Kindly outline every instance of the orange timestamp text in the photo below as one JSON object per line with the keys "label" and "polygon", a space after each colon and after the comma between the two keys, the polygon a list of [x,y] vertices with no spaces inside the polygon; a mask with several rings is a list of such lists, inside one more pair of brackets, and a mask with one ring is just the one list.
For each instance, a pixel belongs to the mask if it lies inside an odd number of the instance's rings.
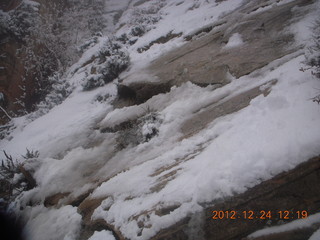
{"label": "orange timestamp text", "polygon": [[264,220],[270,220],[275,219],[279,220],[300,219],[306,218],[308,217],[308,213],[306,210],[298,211],[281,210],[281,211],[262,210],[258,211],[246,210],[241,211],[231,210],[216,210],[212,211],[212,219],[215,220],[231,219],[232,220],[240,219],[251,220],[257,219]]}

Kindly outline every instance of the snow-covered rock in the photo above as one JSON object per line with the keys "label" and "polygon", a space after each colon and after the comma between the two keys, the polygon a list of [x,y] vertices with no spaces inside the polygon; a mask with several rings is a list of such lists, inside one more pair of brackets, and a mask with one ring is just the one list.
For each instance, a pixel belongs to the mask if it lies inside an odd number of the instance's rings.
{"label": "snow-covered rock", "polygon": [[[37,187],[21,194],[11,202],[9,208],[24,220],[26,237],[32,239],[41,239],[48,228],[52,239],[114,239],[133,239],[138,240],[157,239],[166,231],[168,239],[174,239],[174,233],[166,230],[179,225],[196,226],[195,221],[202,220],[205,210],[214,203],[244,192],[249,189],[320,154],[319,106],[310,100],[317,92],[320,83],[306,66],[304,52],[311,39],[301,35],[312,34],[309,25],[315,21],[319,7],[318,1],[287,0],[251,1],[228,0],[224,1],[187,0],[175,1],[164,0],[150,1],[110,1],[105,2],[112,10],[106,19],[116,20],[111,27],[113,37],[101,35],[85,46],[83,56],[64,74],[71,92],[65,100],[42,116],[31,120],[26,117],[14,118],[15,127],[10,136],[0,142],[0,147],[22,162],[21,156],[27,149],[39,151],[39,156],[26,164],[37,183]],[[104,45],[112,40],[121,42],[121,50],[128,52],[131,65],[116,78],[83,92],[83,83],[103,69],[99,56]],[[195,239],[193,231],[181,231],[181,236]],[[121,92],[121,87],[130,91],[130,99],[126,99]]]}

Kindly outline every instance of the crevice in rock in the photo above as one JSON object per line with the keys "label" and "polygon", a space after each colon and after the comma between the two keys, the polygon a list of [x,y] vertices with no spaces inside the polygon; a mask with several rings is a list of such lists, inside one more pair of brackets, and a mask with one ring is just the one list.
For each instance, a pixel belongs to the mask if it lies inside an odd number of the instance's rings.
{"label": "crevice in rock", "polygon": [[100,219],[92,220],[91,218],[94,211],[97,207],[99,207],[102,202],[106,198],[99,198],[95,199],[87,198],[83,201],[82,201],[78,208],[78,213],[83,216],[82,217],[82,222],[81,227],[80,236],[79,240],[86,240],[93,235],[94,232],[97,231],[107,230],[112,232],[114,237],[118,240],[125,240],[121,233],[112,226],[105,221],[106,220]]}
{"label": "crevice in rock", "polygon": [[198,37],[202,36],[202,35],[210,32],[215,28],[219,27],[227,23],[226,21],[222,21],[217,23],[216,24],[207,26],[203,28],[202,28],[194,33],[188,35],[184,37],[184,40],[189,41],[190,41],[196,37]]}
{"label": "crevice in rock", "polygon": [[121,84],[117,85],[118,93],[118,97],[114,100],[113,105],[116,107],[120,108],[126,106],[138,105],[144,103],[154,96],[161,94],[166,93],[170,91],[172,86],[173,86],[172,81],[169,81],[165,82],[155,82],[157,83],[149,82],[137,82],[126,85]]}
{"label": "crevice in rock", "polygon": [[167,35],[163,36],[162,36],[159,38],[149,43],[148,45],[137,49],[138,53],[141,53],[148,50],[155,44],[163,44],[174,38],[176,38],[182,36],[182,33],[173,33],[171,30]]}
{"label": "crevice in rock", "polygon": [[155,83],[149,82],[139,82],[130,84],[130,88],[132,88],[136,93],[136,102],[137,104],[141,104],[145,102],[154,96],[161,94],[166,93],[170,91],[172,86],[173,86],[172,82],[168,81],[170,82],[159,82]]}
{"label": "crevice in rock", "polygon": [[54,194],[45,198],[44,202],[44,206],[48,208],[48,207],[57,206],[60,200],[63,200],[61,199],[65,198],[70,195],[70,192],[67,192],[63,193],[59,192],[59,193]]}
{"label": "crevice in rock", "polygon": [[123,237],[119,231],[117,231],[109,224],[104,220],[102,219],[98,219],[93,221],[88,225],[82,224],[82,228],[80,233],[80,237],[79,240],[86,240],[91,237],[94,233],[96,231],[100,231],[104,230],[111,231],[113,235],[116,240],[125,240],[127,239]]}
{"label": "crevice in rock", "polygon": [[185,227],[189,225],[188,224],[191,218],[190,217],[186,217],[177,223],[171,226],[170,228],[161,230],[157,233],[158,234],[150,239],[151,240],[184,240],[189,239],[188,236],[185,231]]}

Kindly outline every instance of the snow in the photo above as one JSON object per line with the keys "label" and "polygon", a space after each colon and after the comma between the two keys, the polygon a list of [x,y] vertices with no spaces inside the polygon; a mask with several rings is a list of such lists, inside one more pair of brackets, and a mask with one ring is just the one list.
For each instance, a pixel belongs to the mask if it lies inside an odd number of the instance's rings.
{"label": "snow", "polygon": [[308,239],[311,240],[316,240],[320,239],[320,229],[317,230],[317,231],[313,233],[313,235]]}
{"label": "snow", "polygon": [[[300,219],[278,226],[271,227],[260,230],[253,233],[248,236],[249,237],[259,237],[276,233],[278,233],[295,230],[295,229],[311,227],[315,224],[320,223],[320,213],[316,213],[318,214],[311,215],[304,219]],[[317,232],[313,234],[311,238],[308,239],[310,240],[317,240],[320,235],[319,234],[319,229]]]}
{"label": "snow", "polygon": [[[289,61],[260,79],[244,77],[225,87],[235,89],[238,83],[246,84],[254,79],[263,84],[266,80],[277,78],[278,82],[267,97],[260,96],[250,102],[250,106],[237,113],[220,118],[194,137],[186,139],[179,143],[172,143],[169,138],[178,135],[173,128],[181,123],[180,115],[187,115],[189,105],[187,101],[183,106],[179,101],[171,104],[160,113],[164,119],[163,125],[160,129],[159,138],[165,135],[169,145],[163,142],[159,150],[163,154],[121,173],[104,183],[93,192],[92,197],[113,196],[114,204],[106,211],[98,208],[93,217],[100,217],[120,228],[126,237],[132,237],[139,229],[136,223],[130,216],[137,215],[145,209],[152,209],[156,206],[182,204],[167,216],[161,217],[151,214],[144,224],[152,223],[152,228],[144,229],[141,236],[136,239],[147,239],[160,229],[166,227],[190,213],[202,209],[197,203],[210,201],[241,192],[283,171],[291,169],[298,164],[307,159],[318,154],[320,136],[317,131],[320,112],[317,105],[307,100],[314,91],[311,86],[316,86],[320,84],[310,76],[306,79],[304,74],[298,70],[301,62],[305,58],[301,56]],[[160,182],[161,177],[174,172],[172,179],[158,192],[151,190]],[[178,160],[179,164],[155,177],[151,177],[157,169],[167,166],[173,166]],[[134,154],[130,152],[131,162],[136,162],[135,157],[141,161],[141,152]],[[194,99],[198,94],[195,88],[187,87],[194,91],[188,93],[189,99]],[[161,143],[153,142],[153,149],[148,149],[149,153],[156,150]],[[209,92],[203,91],[202,96],[209,97]],[[226,91],[222,88],[214,91]],[[205,146],[204,150],[200,150],[200,146]]]}
{"label": "snow", "polygon": [[59,239],[64,240],[76,240],[78,236],[79,231],[81,222],[81,215],[77,213],[77,208],[70,206],[65,206],[59,209],[48,209],[38,206],[28,210],[28,221],[24,229],[24,234],[27,239],[40,240],[46,239],[51,240],[55,240]]}
{"label": "snow", "polygon": [[39,10],[40,3],[36,2],[37,1],[27,0],[23,0],[23,3],[27,4],[33,7],[34,10],[37,11]]}
{"label": "snow", "polygon": [[228,43],[223,47],[226,49],[228,49],[240,46],[244,44],[244,43],[240,34],[239,33],[235,33],[229,38]]}
{"label": "snow", "polygon": [[47,114],[30,123],[26,127],[21,126],[14,131],[14,138],[10,140],[3,140],[1,143],[1,148],[6,150],[14,157],[24,154],[27,147],[30,150],[37,150],[42,154],[41,157],[54,156],[56,157],[63,154],[73,148],[84,145],[91,131],[90,128],[95,121],[102,115],[111,110],[111,106],[107,106],[96,101],[93,99],[104,89],[97,89],[99,90],[88,92],[84,92],[80,94],[76,91],[61,105],[55,107]]}
{"label": "snow", "polygon": [[[155,24],[154,28],[138,39],[138,42],[129,48],[131,58],[133,65],[133,72],[141,66],[145,66],[151,61],[163,54],[184,44],[183,37],[193,33],[194,31],[207,25],[214,25],[214,23],[218,22],[220,17],[240,7],[243,1],[233,0],[224,1],[217,3],[214,1],[210,1],[200,0],[196,2],[186,0],[188,1],[167,1],[166,5],[160,10],[163,17],[159,22]],[[163,36],[165,36],[170,32],[178,34],[179,33],[183,33],[181,37],[173,39],[165,44],[155,44],[147,51],[139,54],[136,49],[146,46],[151,42]]]}
{"label": "snow", "polygon": [[[202,88],[189,82],[171,88],[170,92],[153,97],[143,104],[116,109],[111,104],[116,96],[116,87],[113,83],[88,92],[81,91],[81,83],[94,63],[90,62],[109,38],[103,36],[83,54],[80,60],[71,67],[66,75],[69,83],[74,87],[73,93],[61,104],[53,108],[45,115],[31,122],[24,117],[14,119],[16,127],[10,138],[0,141],[0,149],[4,149],[15,158],[19,158],[27,149],[40,151],[40,156],[33,164],[38,187],[23,194],[15,204],[22,207],[15,210],[24,216],[26,223],[25,232],[29,239],[76,239],[79,233],[81,217],[75,207],[58,205],[61,208],[48,208],[41,205],[45,198],[53,194],[70,192],[73,198],[91,190],[90,198],[105,198],[94,211],[92,219],[102,219],[119,230],[127,239],[148,240],[160,230],[170,226],[191,214],[200,212],[205,204],[248,189],[319,154],[320,144],[319,125],[320,111],[318,105],[309,100],[320,87],[319,81],[307,70],[303,72],[299,71],[305,59],[301,51],[285,56],[250,74],[237,79],[233,77],[230,84],[217,89],[210,86]],[[132,64],[131,69],[122,75],[128,82],[149,79],[150,73],[143,71],[147,64],[160,55],[184,44],[183,37],[204,26],[216,23],[220,17],[242,5],[243,1],[231,0],[218,3],[214,1],[166,1],[160,12],[162,19],[133,45],[128,47]],[[206,126],[190,137],[185,137],[180,127],[190,118],[212,106],[217,106],[246,91],[259,86],[261,90],[270,89],[270,94],[266,96],[260,95],[251,101],[247,107],[237,112],[214,119]],[[117,149],[119,133],[101,132],[101,129],[112,128],[124,122],[136,119],[145,115],[150,108],[162,121],[146,123],[142,128],[142,135],[148,135],[154,127],[158,130],[158,136],[137,145],[132,144],[121,150]],[[312,13],[292,27],[299,45],[309,40],[305,37],[309,23],[316,16]],[[155,44],[147,51],[138,54],[137,49],[170,32],[184,34],[164,44]],[[234,33],[223,48],[228,50],[246,43],[240,33]],[[320,215],[316,215],[286,225],[286,229],[302,226],[318,220]],[[109,6],[116,11],[134,6],[127,1],[108,1]],[[89,240],[115,239],[109,230],[93,233]],[[157,211],[168,206],[174,210],[161,216]],[[128,21],[131,14],[125,12],[118,24]],[[98,96],[109,96],[105,102],[96,101]],[[151,1],[146,1],[141,7],[149,6]],[[28,207],[30,201],[40,204]],[[115,34],[125,31],[125,26]],[[269,82],[275,79],[277,83],[273,85]],[[160,81],[152,77],[149,81]],[[319,231],[312,238],[317,239]],[[141,224],[147,227],[141,229]]]}
{"label": "snow", "polygon": [[[310,36],[312,36],[312,27],[314,26],[315,22],[318,18],[319,17],[311,12],[310,13],[305,15],[303,21],[298,21],[290,26],[288,30],[293,33],[294,33],[296,42],[296,44],[304,45],[311,41],[310,40]],[[314,8],[319,10],[320,6],[320,2],[316,1],[314,5],[308,6],[304,8],[309,9]],[[297,8],[293,9],[296,10]]]}
{"label": "snow", "polygon": [[94,236],[92,236],[87,240],[115,240],[115,239],[111,232],[109,231],[104,230],[100,231],[95,231],[93,235]]}

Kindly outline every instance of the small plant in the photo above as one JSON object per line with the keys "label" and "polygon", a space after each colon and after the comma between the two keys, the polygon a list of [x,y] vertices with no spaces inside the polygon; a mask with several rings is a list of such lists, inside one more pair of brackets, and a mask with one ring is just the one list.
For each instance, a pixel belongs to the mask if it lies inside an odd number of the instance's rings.
{"label": "small plant", "polygon": [[84,79],[84,83],[82,85],[84,91],[88,91],[104,85],[111,82],[117,78],[120,74],[122,72],[128,67],[130,62],[129,55],[124,49],[122,44],[116,39],[109,39],[101,49],[100,49],[98,57],[94,67],[95,71],[94,70],[95,74],[90,74]]}
{"label": "small plant", "polygon": [[144,34],[153,29],[155,24],[161,20],[161,14],[160,10],[165,6],[165,0],[156,0],[154,1],[150,1],[150,5],[147,7],[134,7],[131,13],[130,20],[127,24],[130,28],[127,33],[121,35],[116,39],[123,44],[127,44],[132,45],[136,43],[139,37],[143,36]]}
{"label": "small plant", "polygon": [[94,75],[96,76],[92,76],[85,81],[82,85],[83,91],[89,91],[95,89],[95,88],[103,86],[106,83],[103,80],[102,75]]}
{"label": "small plant", "polygon": [[36,110],[28,115],[27,116],[28,119],[32,121],[33,120],[47,113],[51,109],[56,106],[60,104],[71,94],[72,90],[72,86],[67,82],[65,78],[64,79],[58,71],[48,78],[48,84],[47,89],[43,90],[46,94],[46,95],[42,101],[36,105]]}
{"label": "small plant", "polygon": [[15,129],[16,127],[13,122],[14,121],[10,121],[10,122],[4,125],[0,126],[0,140],[7,138],[10,138],[10,135],[14,128]]}
{"label": "small plant", "polygon": [[78,51],[83,54],[83,53],[91,47],[98,43],[98,38],[103,36],[101,32],[99,32],[95,34],[87,40],[77,48]]}
{"label": "small plant", "polygon": [[[310,70],[312,75],[320,79],[320,18],[318,18],[315,22],[312,28],[312,32],[313,32],[311,40],[312,40],[310,45],[308,46],[306,54],[307,64],[310,66],[307,68],[302,68],[300,69],[301,71]],[[317,103],[320,104],[320,94],[317,95],[311,98],[312,101]]]}
{"label": "small plant", "polygon": [[318,103],[316,104],[320,104],[320,94],[316,96],[311,99],[312,101]]}
{"label": "small plant", "polygon": [[29,159],[38,158],[39,156],[39,152],[37,151],[35,151],[27,149],[26,148],[27,152],[25,155],[22,155],[23,158],[27,160]]}
{"label": "small plant", "polygon": [[[29,190],[37,186],[36,182],[30,173],[30,171],[25,168],[23,164],[18,162],[17,160],[13,160],[12,156],[3,151],[5,157],[2,161],[0,168],[0,197],[3,203],[2,205],[6,206],[16,198],[21,192]],[[21,157],[27,160],[38,158],[40,152],[31,150],[31,151],[27,149],[27,153]]]}
{"label": "small plant", "polygon": [[134,26],[131,30],[131,32],[130,32],[132,36],[140,37],[147,31],[145,26],[141,25],[137,25],[139,26]]}
{"label": "small plant", "polygon": [[307,61],[308,65],[313,69],[313,73],[312,74],[316,76],[318,78],[320,78],[320,18],[316,20],[312,28],[312,33],[313,31],[312,38],[312,43],[308,46]]}
{"label": "small plant", "polygon": [[16,172],[17,174],[18,165],[17,161],[13,161],[12,156],[8,155],[4,150],[3,152],[6,158],[3,160],[2,161],[0,173],[0,175],[6,179],[14,178],[13,177]]}
{"label": "small plant", "polygon": [[159,132],[159,128],[161,123],[161,119],[159,119],[159,115],[158,114],[154,112],[151,112],[149,113],[140,119],[140,123],[139,126],[141,129],[141,133],[143,138],[143,142],[147,142],[151,140],[153,137],[157,136]]}
{"label": "small plant", "polygon": [[160,115],[156,112],[151,111],[149,107],[146,110],[146,114],[140,118],[122,123],[118,130],[117,141],[119,150],[123,149],[130,145],[133,146],[138,145],[142,143],[149,142],[153,138],[157,136],[159,132],[159,128],[162,122]]}

